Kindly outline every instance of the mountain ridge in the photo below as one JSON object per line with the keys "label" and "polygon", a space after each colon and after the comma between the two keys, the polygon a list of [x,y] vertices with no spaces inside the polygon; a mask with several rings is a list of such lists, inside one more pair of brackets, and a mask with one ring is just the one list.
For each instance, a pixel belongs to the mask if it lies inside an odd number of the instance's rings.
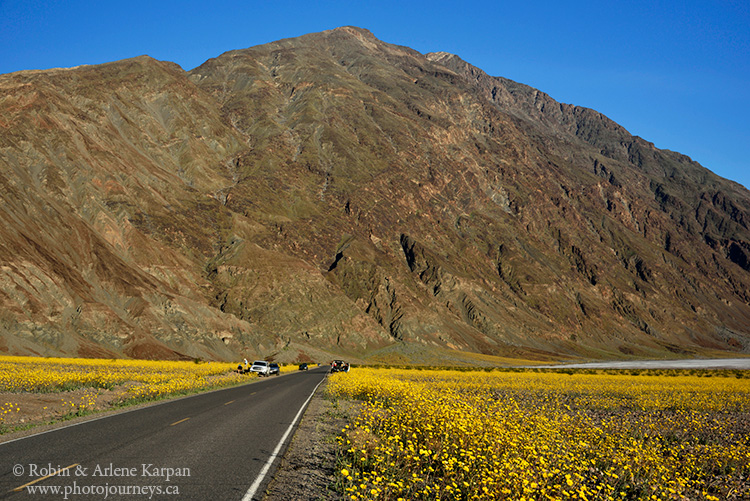
{"label": "mountain ridge", "polygon": [[[0,301],[0,350],[16,353],[59,353],[221,359],[264,356],[286,361],[346,356],[361,360],[438,360],[446,349],[495,355],[545,358],[689,355],[750,349],[750,236],[747,228],[750,194],[680,154],[657,149],[594,110],[561,104],[536,89],[488,74],[448,53],[426,54],[382,42],[367,30],[345,27],[225,53],[188,72],[147,56],[66,71],[0,75],[0,183],[3,187]],[[72,229],[80,246],[65,243]]]}

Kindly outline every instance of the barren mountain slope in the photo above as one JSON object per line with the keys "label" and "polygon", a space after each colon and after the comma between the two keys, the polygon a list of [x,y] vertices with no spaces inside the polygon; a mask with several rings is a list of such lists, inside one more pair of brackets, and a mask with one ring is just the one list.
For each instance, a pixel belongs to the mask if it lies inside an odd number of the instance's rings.
{"label": "barren mountain slope", "polygon": [[246,354],[284,359],[320,359],[335,354],[380,360],[403,359],[447,348],[491,354],[547,357],[578,355],[603,357],[750,350],[750,193],[681,155],[657,149],[595,111],[558,103],[539,91],[486,73],[447,53],[426,55],[379,41],[366,30],[348,27],[223,54],[187,74],[175,65],[143,57],[102,66],[0,75],[0,233],[1,350],[22,352],[225,358]]}

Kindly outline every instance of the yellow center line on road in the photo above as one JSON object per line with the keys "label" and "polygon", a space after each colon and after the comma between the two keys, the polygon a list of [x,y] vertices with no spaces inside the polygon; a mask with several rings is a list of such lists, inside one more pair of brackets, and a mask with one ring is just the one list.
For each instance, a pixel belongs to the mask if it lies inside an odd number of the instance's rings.
{"label": "yellow center line on road", "polygon": [[224,404],[224,405],[228,405],[234,402],[236,400],[231,400],[233,401],[229,401]]}
{"label": "yellow center line on road", "polygon": [[174,426],[181,423],[186,421],[190,419],[190,417],[180,420],[175,422],[170,425],[170,426]]}
{"label": "yellow center line on road", "polygon": [[46,479],[57,475],[69,469],[79,465],[79,462],[71,465],[64,468],[58,470],[48,475],[44,476],[13,489],[13,492],[18,492],[29,486]]}

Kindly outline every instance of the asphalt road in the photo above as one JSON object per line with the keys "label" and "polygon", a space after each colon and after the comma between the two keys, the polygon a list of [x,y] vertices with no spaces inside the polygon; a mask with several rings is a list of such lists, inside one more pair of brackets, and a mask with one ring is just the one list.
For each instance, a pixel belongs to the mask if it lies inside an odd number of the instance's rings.
{"label": "asphalt road", "polygon": [[124,499],[225,500],[260,499],[290,438],[293,424],[328,370],[327,366],[311,370],[263,379],[253,383],[171,401],[98,419],[9,442],[0,445],[0,499],[99,499]]}

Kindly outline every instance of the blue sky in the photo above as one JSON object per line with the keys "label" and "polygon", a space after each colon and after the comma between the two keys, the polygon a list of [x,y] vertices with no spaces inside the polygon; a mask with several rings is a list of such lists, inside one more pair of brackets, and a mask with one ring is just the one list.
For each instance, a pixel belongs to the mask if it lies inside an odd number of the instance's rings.
{"label": "blue sky", "polygon": [[586,2],[534,1],[431,2],[383,1],[376,3],[329,1],[160,1],[78,1],[0,0],[0,73],[102,63],[144,54],[175,62],[188,70],[223,52],[346,25],[365,27],[383,41],[409,46],[421,52],[450,51],[495,76],[503,76],[538,88],[559,101],[594,108],[658,147],[682,152],[720,175],[750,187],[750,3],[746,0]]}

